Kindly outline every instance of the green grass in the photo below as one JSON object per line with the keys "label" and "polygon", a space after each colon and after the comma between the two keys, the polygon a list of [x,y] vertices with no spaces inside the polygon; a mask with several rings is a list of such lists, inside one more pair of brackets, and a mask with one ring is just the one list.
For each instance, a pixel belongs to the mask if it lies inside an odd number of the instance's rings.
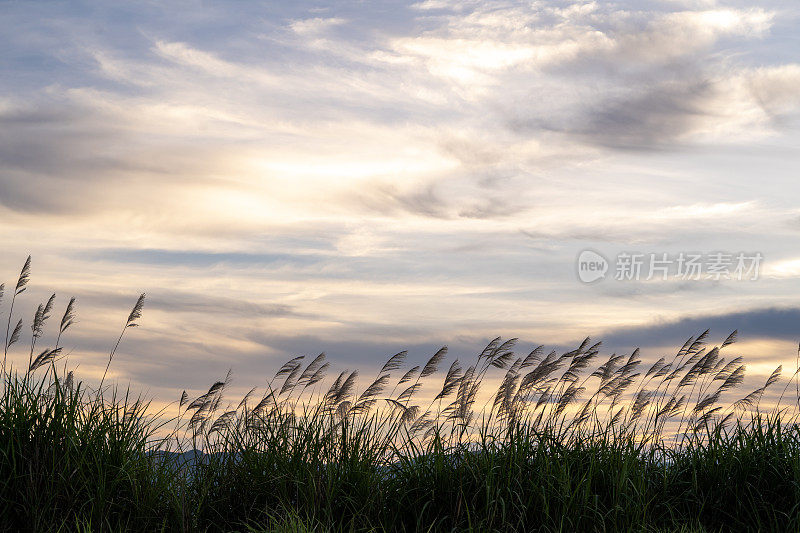
{"label": "green grass", "polygon": [[[403,352],[394,356],[361,388],[355,372],[334,373],[328,380],[325,357],[292,359],[279,369],[265,390],[228,403],[229,377],[194,399],[182,394],[177,418],[167,419],[140,399],[106,384],[93,388],[78,381],[59,363],[61,335],[73,324],[74,300],[63,314],[54,348],[36,349],[54,304],[52,298],[40,306],[31,324],[31,342],[22,352],[30,362],[21,369],[3,362],[0,425],[0,529],[11,531],[493,531],[800,531],[800,428],[797,423],[797,372],[781,385],[778,370],[752,392],[735,394],[745,377],[741,358],[726,359],[735,334],[716,347],[706,346],[707,332],[686,342],[673,357],[643,368],[638,353],[600,357],[600,346],[587,340],[565,355],[537,351],[517,357],[513,341],[494,340],[470,362],[447,361],[444,348],[419,367],[408,367]],[[109,366],[123,337],[141,315],[144,298],[139,297],[108,360]],[[4,353],[21,345],[13,317],[9,317]],[[24,291],[30,270],[27,263],[11,299]],[[182,464],[180,452],[203,451],[198,460]],[[776,391],[769,408],[761,405],[767,389]]]}

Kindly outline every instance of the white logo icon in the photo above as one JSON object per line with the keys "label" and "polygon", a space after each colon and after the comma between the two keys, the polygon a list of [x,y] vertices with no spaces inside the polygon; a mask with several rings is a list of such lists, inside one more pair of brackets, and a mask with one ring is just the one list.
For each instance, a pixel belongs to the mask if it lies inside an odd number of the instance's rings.
{"label": "white logo icon", "polygon": [[584,250],[578,255],[577,262],[578,276],[580,280],[585,283],[591,283],[604,278],[609,268],[609,264],[606,258],[600,254],[592,250]]}

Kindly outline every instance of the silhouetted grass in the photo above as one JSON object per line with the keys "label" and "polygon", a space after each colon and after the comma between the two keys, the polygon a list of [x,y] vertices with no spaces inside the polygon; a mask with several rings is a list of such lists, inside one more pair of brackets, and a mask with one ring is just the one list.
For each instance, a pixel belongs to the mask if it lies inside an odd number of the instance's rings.
{"label": "silhouetted grass", "polygon": [[[23,372],[4,364],[0,424],[0,524],[5,530],[270,531],[735,531],[800,529],[800,431],[797,424],[797,371],[766,408],[760,405],[766,390],[779,386],[780,368],[752,392],[735,395],[746,374],[741,358],[723,355],[736,340],[735,332],[716,348],[706,346],[708,331],[687,341],[674,355],[643,368],[638,354],[605,356],[588,340],[564,355],[538,349],[517,357],[514,340],[495,339],[471,361],[448,361],[445,347],[420,366],[407,366],[405,351],[397,354],[361,386],[356,371],[327,374],[330,367],[323,354],[308,362],[301,356],[284,363],[262,391],[254,390],[232,404],[225,400],[231,374],[197,397],[181,394],[178,417],[166,421],[145,402],[108,386],[91,389],[58,365],[61,337],[74,321],[75,301],[71,299],[58,328],[56,346],[39,351],[36,346],[55,303],[53,297],[39,307],[31,325],[30,361]],[[109,355],[106,372],[124,335],[142,314],[144,294],[137,301]],[[21,328],[9,317],[4,353],[19,341]],[[30,262],[26,262],[12,298],[24,291],[30,275]]]}

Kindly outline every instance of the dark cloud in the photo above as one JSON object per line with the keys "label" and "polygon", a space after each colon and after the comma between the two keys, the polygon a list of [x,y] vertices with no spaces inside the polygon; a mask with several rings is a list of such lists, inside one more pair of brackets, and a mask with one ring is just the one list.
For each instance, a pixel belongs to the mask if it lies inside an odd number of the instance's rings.
{"label": "dark cloud", "polygon": [[[128,331],[114,361],[128,379],[156,388],[195,389],[201,388],[222,377],[230,367],[237,378],[237,385],[247,387],[265,384],[285,361],[302,354],[309,361],[323,351],[332,367],[329,374],[346,369],[358,369],[363,376],[367,376],[381,367],[389,357],[404,349],[409,351],[407,367],[424,363],[443,345],[433,342],[396,342],[368,340],[337,340],[305,335],[289,336],[276,333],[271,335],[262,331],[236,332],[263,346],[261,350],[251,347],[243,348],[234,343],[225,349],[192,335],[158,335],[151,331]],[[68,342],[80,347],[69,355],[70,368],[82,364],[103,368],[113,339],[100,339],[77,332],[69,336]],[[450,351],[445,364],[449,365],[455,357],[469,364],[486,345],[479,342],[458,342],[449,344]],[[97,353],[96,357],[87,357],[86,349]]]}
{"label": "dark cloud", "polygon": [[634,243],[633,232],[629,230],[625,230],[618,228],[606,228],[594,226],[595,227],[578,228],[559,230],[551,230],[519,229],[520,233],[536,241],[561,241],[568,240],[598,242],[617,242]]}
{"label": "dark cloud", "polygon": [[[237,348],[221,349],[195,333],[185,329],[170,335],[160,335],[144,327],[127,330],[112,362],[111,371],[123,375],[125,381],[130,380],[148,387],[173,389],[179,391],[183,388],[200,388],[224,376],[226,369],[231,368],[244,375],[264,376],[267,372],[266,366],[273,367],[274,362],[259,368],[246,362],[254,355]],[[77,368],[77,376],[88,376],[87,368],[104,369],[108,359],[108,355],[116,340],[112,331],[103,339],[96,334],[88,334],[80,327],[66,335],[65,345],[69,346],[65,360],[69,368]]]}
{"label": "dark cloud", "polygon": [[[147,293],[145,305],[147,310],[153,309],[175,313],[200,313],[209,316],[221,315],[251,318],[260,317],[270,317],[297,316],[292,306],[285,304],[261,304],[246,300],[180,291],[170,290],[155,290]],[[133,294],[127,295],[116,293],[82,291],[79,300],[79,304],[104,309],[115,308],[120,310],[120,317],[135,301],[137,295]]]}
{"label": "dark cloud", "polygon": [[284,304],[260,304],[248,301],[231,298],[213,297],[187,293],[179,293],[169,292],[150,296],[148,300],[148,307],[171,312],[181,312],[204,313],[210,316],[224,314],[239,316],[248,318],[259,317],[280,317],[298,315],[294,311],[292,306]]}
{"label": "dark cloud", "polygon": [[569,132],[594,144],[612,148],[636,150],[661,148],[675,144],[685,135],[694,131],[702,119],[713,117],[713,111],[706,105],[714,94],[711,85],[705,82],[691,83],[667,84],[649,88],[640,94],[636,94],[629,98],[616,98],[600,102],[585,115],[582,124]]}
{"label": "dark cloud", "polygon": [[[129,118],[73,102],[68,98],[54,100],[33,96],[35,102],[0,110],[0,205],[21,212],[67,215],[121,207],[130,208],[120,193],[149,182],[152,186],[151,191],[158,190],[164,179],[174,181],[182,178],[182,172],[191,171],[191,163],[173,150],[169,143],[153,148],[153,139],[135,135],[129,129]],[[152,150],[161,153],[162,157],[152,157]]]}
{"label": "dark cloud", "polygon": [[731,287],[719,280],[708,279],[704,280],[674,280],[667,282],[656,282],[648,283],[642,282],[620,281],[612,279],[614,275],[613,271],[608,274],[605,282],[594,286],[600,294],[607,297],[628,299],[637,298],[648,298],[653,299],[668,295],[681,294],[681,293],[697,295],[718,291],[731,293]]}
{"label": "dark cloud", "polygon": [[[229,331],[232,337],[263,346],[263,350],[249,346],[244,348],[235,343],[226,348],[209,344],[199,337],[192,335],[172,335],[135,331],[128,332],[116,362],[130,379],[153,387],[199,389],[225,374],[232,367],[238,386],[248,387],[264,384],[284,362],[298,355],[304,355],[309,360],[321,352],[325,352],[332,366],[331,374],[346,369],[358,369],[363,377],[375,372],[390,357],[403,349],[409,352],[406,368],[426,362],[429,357],[445,344],[449,347],[448,355],[440,370],[457,358],[464,365],[469,365],[492,338],[480,335],[432,340],[397,341],[391,338],[430,338],[431,334],[411,328],[395,327],[386,329],[386,340],[380,340],[381,327],[363,326],[364,334],[359,338],[353,330],[345,335],[328,334],[324,336],[296,334],[288,335],[283,332],[236,328]],[[618,328],[590,336],[593,341],[603,341],[603,353],[625,352],[640,346],[647,361],[658,357],[651,349],[672,346],[677,351],[686,339],[711,329],[711,343],[718,343],[737,328],[740,340],[769,339],[794,340],[800,338],[800,308],[768,308],[727,314],[688,317],[680,320],[639,327]],[[83,363],[101,367],[105,362],[102,354],[109,349],[112,339],[103,339],[77,331],[69,334],[68,343],[80,347],[70,354],[72,365]],[[554,350],[561,353],[574,349],[582,339],[569,343],[548,343],[546,338],[540,339],[520,338],[516,349],[517,355],[524,355],[541,342],[547,351]],[[95,360],[86,359],[86,349],[99,354]]]}
{"label": "dark cloud", "polygon": [[714,335],[723,338],[733,331],[738,330],[740,340],[775,339],[790,341],[800,340],[800,308],[766,308],[713,315],[693,316],[674,321],[654,323],[646,326],[617,328],[606,332],[598,336],[607,347],[642,347],[672,345],[679,347],[688,337],[697,335],[709,328]]}
{"label": "dark cloud", "polygon": [[549,131],[564,134],[586,143],[607,148],[626,150],[650,150],[673,148],[680,143],[683,137],[696,131],[705,121],[714,119],[714,110],[708,105],[715,95],[715,87],[710,82],[683,80],[679,82],[668,82],[651,85],[634,82],[638,87],[626,90],[624,95],[601,98],[579,106],[555,118],[512,119],[510,123],[512,129],[519,132]]}
{"label": "dark cloud", "polygon": [[312,254],[264,253],[223,252],[212,252],[192,250],[144,249],[134,249],[120,248],[118,249],[108,249],[92,252],[81,251],[76,257],[81,258],[89,258],[97,260],[103,260],[121,263],[136,263],[153,265],[176,266],[183,266],[199,268],[206,268],[225,264],[236,265],[249,265],[253,266],[264,265],[289,264],[300,266],[315,264],[321,262],[321,256]]}
{"label": "dark cloud", "polygon": [[[407,190],[401,190],[393,184],[379,183],[363,189],[352,195],[360,206],[384,215],[406,213],[429,218],[442,219],[451,219],[457,217],[475,219],[501,219],[516,215],[530,208],[519,201],[488,190],[483,197],[462,201],[466,205],[460,206],[458,201],[448,197],[434,184],[430,183]],[[494,183],[500,177],[490,178],[484,177],[476,182],[485,190],[498,188]],[[472,177],[463,177],[460,181],[469,182],[473,181]]]}
{"label": "dark cloud", "polygon": [[385,215],[407,213],[434,218],[450,218],[448,211],[448,206],[444,199],[437,193],[435,185],[429,184],[410,190],[401,190],[392,183],[375,183],[353,194],[354,202],[371,211]]}
{"label": "dark cloud", "polygon": [[[97,110],[71,102],[67,99],[49,99],[32,95],[35,101],[29,101],[22,105],[12,105],[0,110],[0,162],[3,168],[22,170],[35,174],[47,174],[64,178],[79,176],[84,180],[94,178],[85,174],[90,169],[97,154],[108,153],[109,144],[124,141],[118,117],[103,114]],[[104,150],[97,150],[102,141]]]}
{"label": "dark cloud", "polygon": [[462,209],[458,212],[458,216],[465,218],[478,219],[500,219],[514,216],[524,211],[529,208],[516,204],[512,201],[498,196],[491,196]]}
{"label": "dark cloud", "polygon": [[[444,344],[433,342],[401,342],[381,341],[366,338],[362,340],[338,340],[307,335],[289,336],[277,336],[257,335],[260,342],[285,355],[286,359],[299,355],[313,356],[324,351],[329,360],[338,367],[356,369],[371,370],[382,365],[391,356],[403,350],[409,351],[409,364],[422,364]],[[471,346],[465,343],[449,344],[451,360],[457,353],[460,358],[468,354],[477,353],[483,347]],[[396,337],[400,332],[394,332]]]}

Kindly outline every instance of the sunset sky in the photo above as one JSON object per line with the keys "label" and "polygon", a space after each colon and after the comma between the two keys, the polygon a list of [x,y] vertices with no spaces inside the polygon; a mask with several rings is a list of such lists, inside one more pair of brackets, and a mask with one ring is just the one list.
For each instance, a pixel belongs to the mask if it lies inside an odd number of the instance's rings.
{"label": "sunset sky", "polygon": [[[100,378],[110,349],[139,293],[148,293],[140,329],[129,331],[111,369],[115,380],[170,400],[183,389],[200,390],[232,368],[238,386],[257,386],[290,356],[326,352],[337,367],[369,368],[405,348],[411,360],[423,361],[442,345],[466,360],[494,336],[520,337],[520,350],[573,347],[587,336],[604,341],[604,353],[641,347],[648,358],[671,354],[689,337],[709,327],[716,342],[738,327],[742,352],[754,376],[794,362],[800,333],[800,9],[794,2],[651,1],[597,2],[428,0],[423,2],[172,2],[164,3],[0,2],[0,280],[13,284],[28,253],[33,257],[30,289],[20,296],[13,317],[29,320],[38,303],[58,293],[46,345],[70,295],[77,298],[78,321],[65,337],[70,366],[86,380]],[[587,248],[612,259],[621,253],[761,253],[760,279],[612,279],[582,284],[576,273],[576,257]],[[25,348],[18,349],[14,361],[28,361]],[[9,294],[0,308],[5,321]]]}

